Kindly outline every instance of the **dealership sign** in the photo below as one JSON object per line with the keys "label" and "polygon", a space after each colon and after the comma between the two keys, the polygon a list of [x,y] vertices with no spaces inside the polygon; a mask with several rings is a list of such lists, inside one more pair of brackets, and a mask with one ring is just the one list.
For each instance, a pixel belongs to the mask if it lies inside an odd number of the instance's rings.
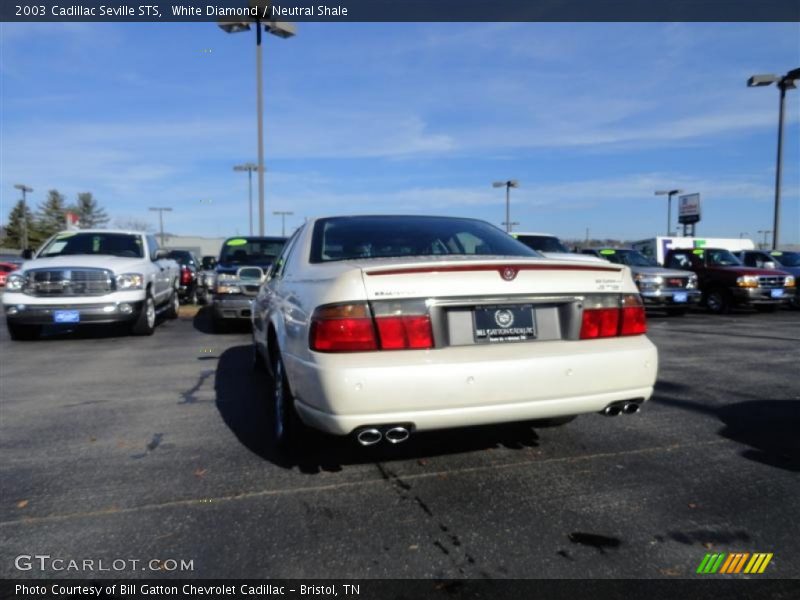
{"label": "dealership sign", "polygon": [[693,193],[695,194],[690,194],[679,196],[679,208],[678,206],[679,223],[684,224],[696,223],[700,221],[700,193]]}

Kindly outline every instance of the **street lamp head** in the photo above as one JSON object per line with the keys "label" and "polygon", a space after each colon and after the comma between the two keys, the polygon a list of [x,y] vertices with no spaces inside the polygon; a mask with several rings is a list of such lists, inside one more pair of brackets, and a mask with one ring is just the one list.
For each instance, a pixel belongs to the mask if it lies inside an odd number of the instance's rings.
{"label": "street lamp head", "polygon": [[510,180],[506,181],[497,181],[492,183],[493,188],[499,188],[508,186],[509,187],[516,188],[520,186],[518,180]]}
{"label": "street lamp head", "polygon": [[507,182],[507,183],[509,187],[518,188],[519,186],[519,181],[517,180],[511,180]]}
{"label": "street lamp head", "polygon": [[661,190],[655,191],[655,195],[673,195],[678,194],[683,192],[683,190],[679,189],[674,189],[672,190]]}
{"label": "street lamp head", "polygon": [[[245,172],[249,171],[252,172],[258,172],[259,170],[258,165],[254,163],[245,163],[243,164],[234,166],[233,169],[234,171]],[[263,169],[266,171],[266,168]]]}
{"label": "street lamp head", "polygon": [[32,188],[23,184],[14,184],[14,188],[19,189],[19,190],[28,193],[34,192]]}
{"label": "street lamp head", "polygon": [[250,30],[250,24],[248,21],[236,20],[222,19],[218,21],[218,25],[221,29],[227,33],[236,33]]}
{"label": "street lamp head", "polygon": [[747,80],[748,87],[758,87],[767,86],[777,82],[781,79],[779,77],[773,74],[761,74],[752,76]]}
{"label": "street lamp head", "polygon": [[296,26],[293,22],[275,21],[267,21],[265,24],[265,30],[270,33],[284,39],[292,37],[296,35]]}

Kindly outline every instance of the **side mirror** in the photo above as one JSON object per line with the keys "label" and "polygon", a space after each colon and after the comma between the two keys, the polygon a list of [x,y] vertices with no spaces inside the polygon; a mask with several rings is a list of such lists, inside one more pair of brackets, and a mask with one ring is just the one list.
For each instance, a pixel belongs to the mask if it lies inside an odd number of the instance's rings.
{"label": "side mirror", "polygon": [[21,251],[21,257],[25,260],[29,260],[33,258],[34,254],[33,250],[31,248],[27,248]]}
{"label": "side mirror", "polygon": [[152,260],[159,260],[163,259],[168,258],[168,251],[163,249],[158,249],[152,258]]}

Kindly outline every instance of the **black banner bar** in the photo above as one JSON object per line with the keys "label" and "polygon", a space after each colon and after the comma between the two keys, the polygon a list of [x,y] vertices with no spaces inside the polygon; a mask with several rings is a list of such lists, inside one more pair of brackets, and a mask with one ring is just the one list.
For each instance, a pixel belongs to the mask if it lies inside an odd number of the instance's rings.
{"label": "black banner bar", "polygon": [[182,580],[165,578],[154,580],[0,580],[0,598],[12,600],[74,600],[88,598],[107,600],[274,600],[279,599],[296,600],[312,598],[316,600],[383,599],[409,600],[426,598],[500,600],[555,599],[618,600],[622,598],[656,600],[693,600],[697,599],[742,600],[796,600],[800,591],[800,580],[749,579],[729,579],[719,575],[695,580],[370,580],[202,580]]}
{"label": "black banner bar", "polygon": [[96,22],[149,21],[158,22],[215,21],[219,19],[248,19],[253,17],[302,22],[603,22],[785,22],[800,21],[800,0],[273,0],[267,9],[250,9],[247,0],[1,0],[0,5],[0,21],[49,22],[65,21]]}

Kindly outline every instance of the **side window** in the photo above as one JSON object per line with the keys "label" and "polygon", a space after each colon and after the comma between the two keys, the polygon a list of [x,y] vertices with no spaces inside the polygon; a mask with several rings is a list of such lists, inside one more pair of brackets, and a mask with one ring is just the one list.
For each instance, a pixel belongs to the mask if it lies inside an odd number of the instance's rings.
{"label": "side window", "polygon": [[291,237],[286,243],[280,254],[274,263],[273,278],[282,278],[288,258],[300,233],[305,228],[301,226],[301,227],[297,229]]}
{"label": "side window", "polygon": [[675,269],[686,270],[691,268],[691,262],[687,256],[683,253],[674,253],[670,256],[667,267]]}
{"label": "side window", "polygon": [[746,253],[744,257],[744,264],[747,266],[755,267],[757,262],[757,258],[760,258],[754,254],[750,253]]}
{"label": "side window", "polygon": [[154,236],[150,235],[146,236],[148,248],[148,253],[151,260],[153,260],[156,252],[159,248]]}

